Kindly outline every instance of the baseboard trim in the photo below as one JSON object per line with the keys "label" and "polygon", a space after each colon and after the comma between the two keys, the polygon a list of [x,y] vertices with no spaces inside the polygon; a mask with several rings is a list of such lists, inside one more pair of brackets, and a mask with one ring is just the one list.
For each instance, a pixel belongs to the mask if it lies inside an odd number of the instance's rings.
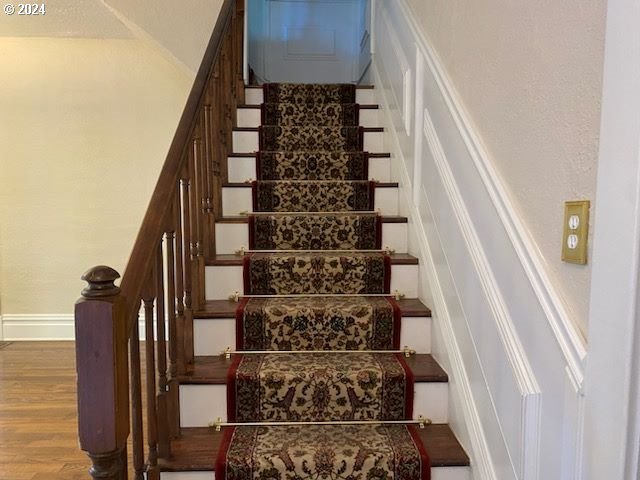
{"label": "baseboard trim", "polygon": [[6,341],[42,341],[65,340],[74,340],[74,318],[73,314],[4,314],[1,321],[2,329],[2,338]]}
{"label": "baseboard trim", "polygon": [[[0,339],[6,341],[75,341],[75,322],[73,314],[5,314],[0,317]],[[140,322],[139,326],[140,336],[140,340],[144,340],[144,323]],[[166,331],[168,331],[168,325],[166,325]]]}

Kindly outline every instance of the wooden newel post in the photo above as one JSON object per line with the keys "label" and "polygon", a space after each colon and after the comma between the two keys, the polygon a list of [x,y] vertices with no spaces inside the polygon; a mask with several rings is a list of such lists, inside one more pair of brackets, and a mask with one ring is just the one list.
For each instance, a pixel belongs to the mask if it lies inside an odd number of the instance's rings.
{"label": "wooden newel post", "polygon": [[81,449],[87,453],[93,463],[89,472],[94,479],[113,480],[127,479],[126,443],[129,432],[128,363],[125,301],[114,281],[121,276],[112,267],[98,266],[87,271],[82,277],[88,284],[75,306],[76,361],[77,379],[79,439]]}

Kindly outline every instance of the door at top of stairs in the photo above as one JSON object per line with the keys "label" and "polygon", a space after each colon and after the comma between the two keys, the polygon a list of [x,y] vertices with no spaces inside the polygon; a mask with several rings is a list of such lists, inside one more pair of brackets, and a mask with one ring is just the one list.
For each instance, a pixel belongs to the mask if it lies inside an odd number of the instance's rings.
{"label": "door at top of stairs", "polygon": [[370,57],[368,40],[368,0],[253,0],[249,5],[249,64],[261,81],[303,83],[310,82],[333,83],[350,83],[358,81],[368,62],[362,60]]}

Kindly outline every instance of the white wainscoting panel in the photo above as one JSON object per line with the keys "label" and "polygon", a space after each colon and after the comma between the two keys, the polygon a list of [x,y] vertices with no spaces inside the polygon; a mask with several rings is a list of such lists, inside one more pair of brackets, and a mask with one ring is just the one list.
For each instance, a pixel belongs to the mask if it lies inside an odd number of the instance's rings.
{"label": "white wainscoting panel", "polygon": [[[540,480],[548,478],[579,479],[582,414],[581,397],[585,346],[554,290],[536,250],[509,197],[435,53],[410,14],[405,0],[377,2],[373,43],[377,46],[372,67],[386,134],[385,144],[392,153],[392,169],[400,186],[400,211],[410,217],[409,252],[421,258],[421,297],[434,308],[433,352],[451,376],[451,424],[472,458],[474,478]],[[408,112],[408,105],[418,105],[422,111]],[[407,129],[406,114],[414,124]]]}

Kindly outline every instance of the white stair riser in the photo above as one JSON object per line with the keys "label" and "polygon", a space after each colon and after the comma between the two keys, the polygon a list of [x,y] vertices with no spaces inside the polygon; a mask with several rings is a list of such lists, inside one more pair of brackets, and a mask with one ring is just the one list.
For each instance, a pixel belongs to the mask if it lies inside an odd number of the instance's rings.
{"label": "white stair riser", "polygon": [[[259,150],[259,137],[257,131],[233,131],[233,153],[252,153]],[[383,132],[364,132],[363,141],[363,150],[368,152],[377,153],[382,153],[384,148]]]}
{"label": "white stair riser", "polygon": [[[229,182],[236,183],[240,183],[249,180],[253,180],[257,178],[255,157],[228,157],[228,168]],[[383,182],[387,182],[391,181],[391,161],[389,157],[377,158],[369,158],[369,165],[368,178]]]}
{"label": "white stair riser", "polygon": [[[431,480],[470,480],[470,471],[469,467],[435,467],[431,469]],[[214,480],[215,475],[213,471],[194,471],[192,472],[162,472],[160,476],[161,480]]]}
{"label": "white stair riser", "polygon": [[[225,300],[236,291],[243,292],[243,284],[242,267],[234,265],[230,266],[207,266],[205,269],[205,292],[206,300]],[[404,294],[407,298],[418,298],[417,288],[418,280],[418,265],[392,265],[391,270],[391,292],[397,290]]]}
{"label": "white stair riser", "polygon": [[[263,103],[263,93],[262,89],[258,88],[245,88],[245,103],[248,105],[258,105]],[[356,89],[356,103],[363,104],[376,104],[374,89]]]}
{"label": "white stair riser", "polygon": [[[237,111],[237,126],[241,128],[254,128],[261,125],[261,108],[239,108]],[[359,113],[359,125],[367,128],[380,127],[381,125],[378,118],[378,109],[361,109]]]}
{"label": "white stair riser", "polygon": [[[242,247],[248,250],[248,225],[245,223],[217,223],[215,228],[216,244],[216,252],[219,254],[233,254]],[[407,235],[408,223],[382,223],[382,244],[383,248],[388,247],[398,253],[407,253]]]}
{"label": "white stair riser", "polygon": [[[252,200],[251,187],[248,183],[246,186],[230,187],[223,187],[222,192],[222,200],[223,216],[237,216],[244,212],[252,211]],[[399,210],[398,205],[398,187],[380,187],[375,189],[375,197],[374,206],[376,210],[380,210],[382,214],[391,216],[398,215]]]}
{"label": "white stair riser", "polygon": [[[235,338],[235,319],[194,319],[194,351],[196,356],[213,356],[218,355],[228,347],[236,349]],[[431,318],[425,317],[402,317],[400,345],[409,347],[420,353],[430,353],[431,347]]]}
{"label": "white stair riser", "polygon": [[[431,480],[470,480],[471,476],[471,472],[469,467],[435,467],[431,469]],[[187,480],[192,480],[190,479],[184,479]],[[192,479],[195,480],[200,480],[198,479]]]}
{"label": "white stair riser", "polygon": [[[219,417],[225,420],[227,416],[227,385],[180,385],[180,421],[182,427],[204,427],[215,421]],[[416,382],[414,390],[414,416],[422,415],[430,419],[435,423],[446,423],[448,418],[448,383],[440,383]]]}

